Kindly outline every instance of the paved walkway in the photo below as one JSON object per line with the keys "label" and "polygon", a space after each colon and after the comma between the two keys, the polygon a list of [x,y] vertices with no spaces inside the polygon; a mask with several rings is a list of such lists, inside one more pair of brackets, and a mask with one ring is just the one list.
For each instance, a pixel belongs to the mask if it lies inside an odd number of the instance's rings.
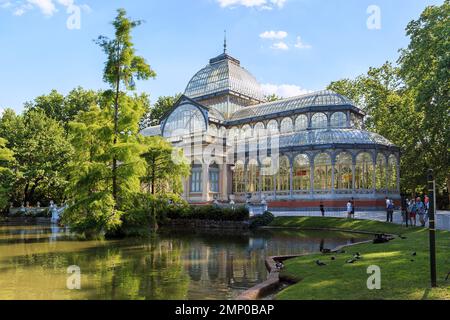
{"label": "paved walkway", "polygon": [[[372,211],[358,212],[358,210],[355,214],[355,219],[364,219],[382,221],[386,221],[386,212],[382,211]],[[438,211],[436,215],[436,225],[437,229],[446,230],[450,230],[450,211]],[[315,212],[289,211],[275,211],[272,213],[276,216],[319,216],[321,215],[319,211]],[[347,213],[342,211],[343,212],[326,212],[325,215],[329,217],[347,217]],[[401,225],[402,221],[401,211],[395,211],[393,217],[393,222]],[[417,216],[417,221],[418,225],[420,225],[418,217]]]}

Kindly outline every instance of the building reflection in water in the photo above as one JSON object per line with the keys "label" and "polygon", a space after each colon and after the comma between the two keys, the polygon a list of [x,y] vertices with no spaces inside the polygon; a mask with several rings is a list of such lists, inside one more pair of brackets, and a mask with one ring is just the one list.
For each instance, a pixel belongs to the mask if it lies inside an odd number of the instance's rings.
{"label": "building reflection in water", "polygon": [[190,243],[189,247],[184,253],[184,258],[190,279],[190,296],[200,294],[193,298],[207,299],[208,291],[212,287],[227,294],[227,298],[231,298],[246,289],[265,280],[268,274],[265,265],[265,258],[269,256],[317,252],[325,247],[331,249],[337,246],[356,242],[354,238],[338,236],[322,237],[317,233],[313,235],[296,232],[282,232],[278,234],[274,233],[258,235],[239,235],[235,241],[229,241],[233,238],[229,236],[221,243],[210,243],[207,237],[203,239],[198,237]]}

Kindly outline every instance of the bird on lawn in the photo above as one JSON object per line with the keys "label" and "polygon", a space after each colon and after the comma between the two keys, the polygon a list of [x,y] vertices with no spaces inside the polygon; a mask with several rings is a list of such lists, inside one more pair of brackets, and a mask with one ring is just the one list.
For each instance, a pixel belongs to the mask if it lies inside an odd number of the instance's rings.
{"label": "bird on lawn", "polygon": [[407,237],[400,235],[398,236],[402,239],[407,239]]}
{"label": "bird on lawn", "polygon": [[416,256],[417,254],[418,253],[414,252],[413,251],[412,256]]}
{"label": "bird on lawn", "polygon": [[321,260],[316,260],[316,264],[319,266],[325,266],[326,264],[320,261]]}
{"label": "bird on lawn", "polygon": [[335,260],[336,258],[337,257],[333,256],[332,255],[331,260]]}
{"label": "bird on lawn", "polygon": [[357,260],[352,258],[352,259],[347,260],[346,263],[353,263],[357,261]]}

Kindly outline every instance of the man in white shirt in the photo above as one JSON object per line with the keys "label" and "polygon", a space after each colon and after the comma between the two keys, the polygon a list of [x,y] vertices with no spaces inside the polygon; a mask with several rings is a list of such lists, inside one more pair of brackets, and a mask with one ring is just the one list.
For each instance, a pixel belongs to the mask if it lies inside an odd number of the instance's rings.
{"label": "man in white shirt", "polygon": [[347,203],[347,218],[351,218],[352,216],[352,204],[350,200]]}

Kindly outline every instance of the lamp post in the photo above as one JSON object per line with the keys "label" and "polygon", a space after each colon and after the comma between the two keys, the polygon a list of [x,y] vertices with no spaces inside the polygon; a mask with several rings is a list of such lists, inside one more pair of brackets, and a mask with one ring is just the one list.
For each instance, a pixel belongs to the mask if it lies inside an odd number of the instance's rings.
{"label": "lamp post", "polygon": [[430,197],[428,214],[429,216],[429,239],[430,259],[430,263],[431,287],[437,287],[436,272],[436,258],[435,235],[435,184],[433,170],[429,168],[427,175],[428,187],[429,199]]}

